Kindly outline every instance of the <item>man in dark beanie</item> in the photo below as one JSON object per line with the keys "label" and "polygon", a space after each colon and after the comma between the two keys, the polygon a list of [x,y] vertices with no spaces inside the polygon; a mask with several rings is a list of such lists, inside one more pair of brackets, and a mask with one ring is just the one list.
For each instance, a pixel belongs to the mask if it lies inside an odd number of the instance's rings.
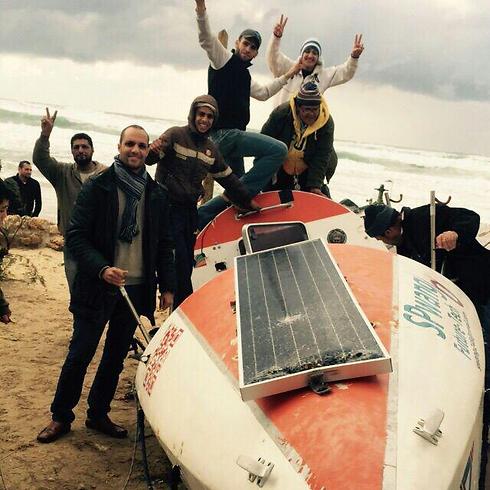
{"label": "man in dark beanie", "polygon": [[476,239],[481,219],[478,214],[470,210],[462,208],[453,208],[443,205],[436,205],[436,217],[435,244],[430,243],[430,206],[427,205],[411,209],[405,206],[400,212],[381,204],[374,204],[366,207],[364,222],[365,230],[368,235],[391,245],[396,245],[398,254],[405,256],[424,264],[430,267],[431,249],[436,247],[436,270],[452,280],[464,291],[474,304],[480,320],[484,337],[486,364],[483,440],[481,458],[480,488],[484,488],[485,472],[487,457],[488,426],[490,421],[490,400],[488,400],[490,384],[490,251],[481,245]]}
{"label": "man in dark beanie", "polygon": [[436,247],[436,270],[453,280],[467,295],[474,303],[484,330],[490,334],[490,252],[475,239],[479,229],[480,219],[478,213],[462,208],[451,208],[445,205],[436,205],[436,236],[434,245],[430,243],[430,205],[413,208],[404,207],[400,212],[382,204],[373,204],[366,207],[364,222],[365,230],[368,235],[391,245],[396,245],[398,254],[405,256],[424,264],[430,267],[431,249]]}
{"label": "man in dark beanie", "polygon": [[280,105],[273,111],[264,125],[261,132],[285,143],[288,148],[288,152],[282,165],[266,190],[297,189],[331,197],[328,188],[324,181],[329,182],[335,171],[337,163],[337,157],[333,148],[334,123],[325,100],[322,97],[315,83],[307,82],[300,89],[297,95],[288,102]]}

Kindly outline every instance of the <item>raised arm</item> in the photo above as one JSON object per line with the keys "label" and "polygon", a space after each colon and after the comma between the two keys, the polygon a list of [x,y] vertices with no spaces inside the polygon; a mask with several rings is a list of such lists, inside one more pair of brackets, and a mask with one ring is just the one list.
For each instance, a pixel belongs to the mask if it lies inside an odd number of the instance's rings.
{"label": "raised arm", "polygon": [[268,99],[280,91],[280,90],[288,81],[291,78],[299,72],[301,68],[301,61],[296,61],[285,74],[279,77],[274,79],[267,84],[261,84],[252,79],[251,84],[251,89],[250,96],[256,99],[264,101]]}
{"label": "raised arm", "polygon": [[59,172],[64,164],[58,162],[50,156],[49,146],[50,148],[49,138],[54,126],[57,115],[57,111],[51,116],[48,108],[46,108],[46,115],[41,120],[41,133],[40,138],[36,141],[33,153],[33,162],[40,171],[52,185],[55,185]]}
{"label": "raised arm", "polygon": [[281,15],[280,19],[274,27],[266,52],[266,58],[269,69],[275,77],[278,77],[285,74],[296,62],[283,54],[280,50],[280,43],[288,18]]}
{"label": "raised arm", "polygon": [[196,0],[196,8],[198,32],[200,46],[206,51],[211,64],[212,68],[219,69],[225,65],[233,54],[222,45],[217,36],[212,33],[210,28],[209,21],[206,11],[206,7],[205,0]]}

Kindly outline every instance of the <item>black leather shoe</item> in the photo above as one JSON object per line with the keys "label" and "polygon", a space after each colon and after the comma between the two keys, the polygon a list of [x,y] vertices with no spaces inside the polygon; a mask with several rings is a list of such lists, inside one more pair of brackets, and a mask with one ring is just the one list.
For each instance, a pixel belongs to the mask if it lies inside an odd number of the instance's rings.
{"label": "black leather shoe", "polygon": [[87,418],[85,422],[86,427],[102,433],[114,438],[122,439],[127,437],[128,433],[125,428],[114,423],[107,416],[99,419],[93,419]]}
{"label": "black leather shoe", "polygon": [[46,427],[38,434],[37,439],[40,443],[50,443],[55,441],[64,435],[71,431],[71,424],[55,421],[51,421],[49,425]]}

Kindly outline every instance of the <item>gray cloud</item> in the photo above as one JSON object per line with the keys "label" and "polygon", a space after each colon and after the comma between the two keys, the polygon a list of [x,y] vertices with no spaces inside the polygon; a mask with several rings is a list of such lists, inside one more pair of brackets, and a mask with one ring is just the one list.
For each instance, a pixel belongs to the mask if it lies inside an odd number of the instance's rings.
{"label": "gray cloud", "polygon": [[[212,26],[216,31],[223,27],[228,27],[232,41],[246,25],[261,30],[266,44],[273,24],[283,10],[290,16],[282,44],[285,54],[295,57],[304,39],[313,35],[322,41],[327,65],[341,63],[349,55],[355,32],[363,32],[367,49],[361,59],[358,79],[371,84],[388,84],[400,89],[445,99],[490,101],[490,71],[485,67],[490,44],[488,29],[490,18],[490,6],[486,0],[402,0],[395,2],[380,0],[333,0],[328,2],[287,0],[269,0],[265,6],[247,1],[222,2],[208,0],[208,9]],[[66,58],[85,63],[97,61],[129,61],[143,65],[169,64],[181,69],[202,67],[206,65],[205,53],[198,46],[194,15],[194,1],[142,0],[137,4],[128,0],[88,0],[84,1],[48,0],[0,1],[2,28],[0,32],[0,52]],[[267,74],[262,52],[254,69]]]}

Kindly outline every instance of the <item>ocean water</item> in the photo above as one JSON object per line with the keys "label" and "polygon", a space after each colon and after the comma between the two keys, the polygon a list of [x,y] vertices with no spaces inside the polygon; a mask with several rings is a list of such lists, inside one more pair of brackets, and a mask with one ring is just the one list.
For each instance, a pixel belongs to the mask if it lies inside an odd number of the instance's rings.
{"label": "ocean water", "polygon": [[[377,197],[376,188],[383,184],[394,200],[402,197],[402,201],[392,205],[398,209],[402,206],[413,207],[428,203],[430,190],[436,190],[436,195],[442,202],[451,197],[450,206],[467,207],[480,213],[482,223],[490,223],[490,201],[488,197],[490,177],[490,158],[481,156],[402,148],[342,140],[336,140],[335,147],[339,157],[337,169],[329,185],[333,199],[337,201],[348,198],[360,205],[366,205],[369,199]],[[109,165],[117,152],[118,136],[122,128],[135,123],[144,127],[154,138],[171,126],[185,124],[184,120],[180,121],[117,113],[84,111],[74,107],[60,106],[50,106],[51,111],[58,110],[58,115],[51,138],[51,155],[60,161],[72,162],[69,140],[75,132],[87,132],[94,141],[94,159]],[[0,98],[0,159],[2,163],[1,177],[5,178],[15,174],[19,160],[32,160],[32,149],[40,131],[40,119],[45,112],[45,104],[36,102],[23,102]],[[42,217],[56,220],[56,198],[54,190],[35,167],[32,176],[40,181],[43,199]],[[150,174],[154,175],[154,167],[149,167]],[[187,108],[183,108],[183,114],[187,114]]]}

